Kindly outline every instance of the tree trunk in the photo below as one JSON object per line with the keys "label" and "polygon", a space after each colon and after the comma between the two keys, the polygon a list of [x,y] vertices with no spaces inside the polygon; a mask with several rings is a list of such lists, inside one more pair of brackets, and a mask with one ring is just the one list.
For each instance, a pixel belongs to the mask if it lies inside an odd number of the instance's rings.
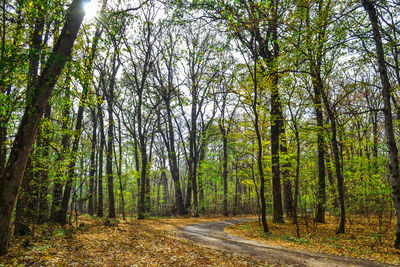
{"label": "tree trunk", "polygon": [[325,153],[324,146],[325,148],[324,139],[324,133],[322,101],[322,94],[323,86],[321,78],[319,73],[312,77],[313,81],[314,95],[314,106],[316,115],[317,125],[317,136],[318,158],[318,182],[317,205],[315,217],[315,221],[321,223],[325,223],[325,208],[326,204],[325,181]]}
{"label": "tree trunk", "polygon": [[223,180],[223,188],[224,192],[223,203],[223,213],[224,217],[229,215],[228,210],[228,182],[227,184],[228,176],[228,153],[227,142],[226,129],[221,125],[220,124],[221,133],[222,133],[223,153]]}
{"label": "tree trunk", "polygon": [[323,99],[328,115],[331,124],[332,138],[331,136],[332,148],[334,159],[335,169],[337,181],[337,187],[339,199],[340,216],[340,220],[338,230],[337,228],[337,233],[345,233],[345,206],[344,197],[343,178],[341,169],[339,149],[339,144],[337,138],[337,127],[335,115],[333,110],[328,101],[326,94],[322,90],[322,95]]}
{"label": "tree trunk", "polygon": [[109,218],[116,218],[115,209],[115,203],[113,185],[113,169],[112,158],[113,152],[114,130],[113,108],[114,94],[114,90],[115,76],[117,72],[115,66],[116,57],[114,54],[113,67],[113,71],[112,76],[110,79],[109,91],[107,95],[109,124],[108,131],[107,140],[106,163],[106,169],[108,185],[108,194],[109,214]]}
{"label": "tree trunk", "polygon": [[[193,200],[193,213],[195,217],[198,216],[198,212],[197,181],[197,151],[196,142],[197,124],[196,120],[197,116],[197,88],[192,88],[192,96],[191,119],[191,125],[189,135],[189,158],[188,162],[189,168],[189,175],[191,186],[192,188],[188,187],[188,191],[190,188],[192,192]],[[190,192],[188,192],[187,201],[186,206],[190,206]]]}
{"label": "tree trunk", "polygon": [[118,118],[118,132],[119,156],[119,162],[117,168],[117,172],[119,180],[120,188],[120,193],[122,208],[121,206],[123,218],[125,221],[125,202],[123,193],[122,174],[122,136],[121,121],[119,116]]}
{"label": "tree trunk", "polygon": [[145,202],[146,184],[147,174],[147,154],[145,144],[143,139],[141,142],[140,140],[141,146],[141,159],[142,163],[141,167],[140,186],[140,192],[138,210],[138,219],[144,219],[145,217],[145,209],[146,211]]}
{"label": "tree trunk", "polygon": [[281,123],[282,123],[281,127],[280,150],[283,156],[286,156],[283,162],[282,171],[283,181],[284,203],[284,210],[285,208],[287,218],[291,218],[293,213],[294,206],[293,201],[292,186],[292,182],[290,176],[290,172],[291,164],[287,156],[288,155],[287,142],[285,130],[283,123],[283,116],[282,111],[280,115],[281,117]]}
{"label": "tree trunk", "polygon": [[168,154],[168,158],[172,179],[174,183],[175,199],[175,204],[178,211],[178,214],[182,215],[186,214],[186,210],[184,204],[182,193],[180,180],[179,175],[179,170],[177,160],[175,145],[175,137],[174,128],[172,120],[172,113],[170,105],[170,97],[163,99],[166,105],[168,125],[167,125],[169,136],[169,140],[164,140],[167,146]]}
{"label": "tree trunk", "polygon": [[90,163],[89,180],[90,178],[89,185],[89,194],[88,211],[89,215],[93,216],[94,212],[94,190],[95,186],[94,184],[96,168],[95,158],[97,141],[97,120],[96,113],[94,109],[93,108],[91,112],[92,118],[92,128],[93,126],[92,133],[91,146]]}
{"label": "tree trunk", "polygon": [[273,45],[273,53],[269,56],[268,61],[269,77],[270,75],[272,81],[271,88],[271,148],[272,174],[273,196],[273,219],[274,223],[284,223],[283,216],[282,199],[280,175],[279,148],[279,143],[281,128],[283,124],[282,119],[283,119],[278,85],[279,77],[277,72],[278,70],[279,42],[278,44],[278,16],[277,12],[278,6],[278,2],[273,2],[272,7],[271,5],[272,20],[270,28],[271,29]]}
{"label": "tree trunk", "polygon": [[295,185],[294,200],[294,204],[292,216],[292,223],[296,225],[296,233],[298,238],[300,237],[299,224],[298,225],[297,210],[298,204],[299,190],[299,186],[300,166],[300,141],[299,134],[297,126],[297,122],[293,122],[295,123],[295,130],[296,146],[297,150],[296,151],[296,170]]}
{"label": "tree trunk", "polygon": [[[261,202],[261,219],[264,233],[267,234],[269,230],[266,218],[266,212],[265,189],[265,178],[263,166],[263,154],[262,137],[259,128],[259,116],[257,108],[258,102],[258,89],[257,68],[257,64],[258,54],[254,53],[254,69],[253,73],[254,91],[254,97],[252,105],[254,116],[254,127],[256,132],[257,144],[257,163],[260,179],[260,194],[259,198]],[[279,127],[278,129],[278,148],[279,150]],[[255,187],[256,183],[254,177],[254,173],[253,176],[252,174]],[[279,185],[279,193],[280,191],[280,183]],[[257,197],[257,205],[259,203]],[[278,156],[278,162],[279,160],[279,154]],[[252,166],[252,171],[254,169]]]}
{"label": "tree trunk", "polygon": [[66,22],[60,35],[46,63],[42,73],[33,87],[28,88],[28,95],[27,104],[13,144],[7,164],[0,178],[0,255],[4,255],[7,251],[11,220],[23,174],[29,155],[32,145],[35,139],[40,120],[47,106],[54,87],[65,64],[70,57],[71,51],[73,45],[82,22],[84,14],[82,7],[82,0],[74,0],[69,8],[67,12]]}
{"label": "tree trunk", "polygon": [[140,185],[140,192],[138,206],[138,219],[145,219],[145,213],[146,209],[145,204],[146,184],[147,164],[148,164],[146,142],[144,134],[144,129],[142,119],[142,111],[143,91],[143,87],[138,88],[138,106],[137,117],[138,127],[139,143],[141,159]]}
{"label": "tree trunk", "polygon": [[97,215],[98,217],[102,217],[104,216],[103,211],[103,158],[105,142],[104,123],[102,110],[100,102],[98,105],[98,112],[100,131],[100,146],[99,151],[98,182],[98,196]]}
{"label": "tree trunk", "polygon": [[398,149],[395,140],[392,117],[390,97],[392,89],[389,80],[385,62],[383,45],[379,29],[379,24],[376,10],[373,3],[369,0],[361,0],[364,8],[367,12],[370,20],[373,32],[373,35],[376,47],[376,53],[378,61],[378,68],[382,85],[382,92],[384,108],[383,109],[385,121],[384,125],[387,145],[389,150],[390,164],[390,170],[392,186],[392,194],[396,217],[396,237],[394,245],[395,248],[400,248],[400,177],[398,155]]}

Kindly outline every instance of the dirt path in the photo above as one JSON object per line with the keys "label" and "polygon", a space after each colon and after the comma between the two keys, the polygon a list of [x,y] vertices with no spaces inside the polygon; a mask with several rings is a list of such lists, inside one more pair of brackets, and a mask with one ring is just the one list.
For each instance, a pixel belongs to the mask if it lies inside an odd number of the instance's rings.
{"label": "dirt path", "polygon": [[247,240],[234,236],[228,234],[224,232],[224,228],[230,225],[242,223],[254,219],[232,219],[221,221],[204,223],[185,226],[181,228],[181,235],[188,239],[202,244],[211,247],[228,251],[235,254],[242,255],[248,255],[264,261],[268,264],[275,266],[393,266],[366,260],[325,254],[320,254],[302,251],[296,251],[283,247],[267,245]]}

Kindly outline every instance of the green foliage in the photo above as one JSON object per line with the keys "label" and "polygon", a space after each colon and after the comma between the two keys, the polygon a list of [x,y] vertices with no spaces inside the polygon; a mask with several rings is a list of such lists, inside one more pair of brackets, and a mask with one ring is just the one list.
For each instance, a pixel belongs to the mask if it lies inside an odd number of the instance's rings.
{"label": "green foliage", "polygon": [[309,240],[305,238],[297,238],[287,234],[282,237],[282,239],[285,241],[292,242],[300,244],[306,244],[310,243],[310,240]]}

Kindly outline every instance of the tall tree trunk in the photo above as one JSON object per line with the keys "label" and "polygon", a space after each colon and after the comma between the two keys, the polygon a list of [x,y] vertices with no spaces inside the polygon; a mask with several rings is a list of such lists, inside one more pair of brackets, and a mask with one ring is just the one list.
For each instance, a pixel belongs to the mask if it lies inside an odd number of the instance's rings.
{"label": "tall tree trunk", "polygon": [[108,185],[108,194],[109,214],[109,218],[116,218],[115,209],[114,189],[113,184],[113,169],[112,158],[113,154],[114,132],[113,106],[114,96],[114,92],[115,76],[117,72],[115,66],[116,56],[114,56],[113,65],[113,71],[112,76],[110,80],[109,90],[107,95],[109,124],[108,131],[107,140],[106,163],[106,169]]}
{"label": "tall tree trunk", "polygon": [[282,200],[281,185],[280,172],[279,151],[279,147],[280,119],[279,113],[280,105],[280,100],[277,85],[274,84],[271,89],[271,140],[272,174],[273,203],[273,219],[274,223],[283,223],[283,213]]}
{"label": "tall tree trunk", "polygon": [[147,159],[147,155],[146,148],[144,140],[142,140],[141,142],[140,140],[141,146],[141,166],[140,187],[140,192],[138,210],[138,219],[144,219],[145,217],[145,209],[146,211],[145,202],[146,189],[147,169],[147,163],[148,165]]}
{"label": "tall tree trunk", "polygon": [[229,215],[228,210],[228,182],[227,184],[228,176],[228,154],[227,141],[226,130],[224,126],[220,125],[220,129],[222,134],[223,152],[223,179],[223,191],[224,195],[223,200],[223,213],[224,217]]}
{"label": "tall tree trunk", "polygon": [[[169,196],[168,179],[165,171],[161,175],[160,180],[161,178],[161,183],[160,183],[163,187],[163,202],[162,209],[165,211],[169,204]],[[166,167],[162,168],[165,169],[165,168]],[[165,167],[165,164],[164,165]]]}
{"label": "tall tree trunk", "polygon": [[[48,201],[47,197],[48,193],[49,175],[49,170],[47,164],[41,162],[38,174],[37,173],[38,187],[38,200],[37,198],[38,204],[38,223],[45,223],[48,219]],[[50,131],[47,127],[42,126],[42,135],[43,135],[41,144],[39,149],[41,150],[40,153],[41,160],[48,159],[49,155],[49,140],[45,140],[46,138],[48,139]],[[45,111],[44,120],[50,120],[51,110],[50,104]]]}
{"label": "tall tree trunk", "polygon": [[24,171],[32,145],[35,139],[40,120],[47,106],[54,87],[65,64],[70,57],[71,51],[73,45],[82,22],[84,14],[82,7],[83,0],[74,0],[67,11],[66,22],[60,35],[50,55],[40,76],[34,86],[28,88],[28,94],[27,105],[23,115],[5,168],[0,178],[0,255],[4,255],[7,251],[11,220],[15,205],[16,200]]}
{"label": "tall tree trunk", "polygon": [[314,95],[314,106],[316,115],[317,125],[317,136],[318,158],[318,183],[317,204],[317,208],[315,216],[315,222],[325,223],[325,207],[326,203],[325,182],[325,152],[323,120],[322,97],[323,84],[319,73],[312,77],[313,81]]}
{"label": "tall tree trunk", "polygon": [[144,134],[144,130],[142,118],[143,93],[143,87],[138,88],[138,104],[137,117],[138,127],[139,143],[141,159],[140,185],[140,193],[138,205],[138,219],[145,219],[145,213],[146,209],[145,205],[146,185],[147,163],[148,165],[146,141]]}
{"label": "tall tree trunk", "polygon": [[296,149],[296,171],[295,182],[294,203],[292,217],[292,223],[296,225],[296,233],[298,238],[300,237],[300,233],[299,228],[297,214],[298,201],[299,193],[299,187],[300,167],[300,141],[299,134],[297,126],[297,122],[298,121],[294,122],[295,126],[294,125],[295,129]]}
{"label": "tall tree trunk", "polygon": [[[191,187],[188,186],[188,191],[186,207],[190,206],[190,194],[189,189],[191,189],[193,198],[193,212],[194,216],[198,216],[198,212],[197,179],[197,149],[196,144],[197,122],[196,120],[197,116],[197,88],[192,88],[192,96],[191,119],[191,125],[189,135],[189,158],[188,162],[189,168],[189,173],[190,183]],[[195,83],[192,81],[194,85]]]}
{"label": "tall tree trunk", "polygon": [[93,108],[91,112],[92,120],[92,128],[93,126],[92,133],[91,146],[90,163],[89,178],[90,176],[89,187],[89,194],[88,211],[89,215],[93,216],[94,212],[94,197],[95,181],[96,164],[95,159],[97,140],[97,120],[96,113],[94,109]]}
{"label": "tall tree trunk", "polygon": [[98,105],[98,113],[100,132],[100,141],[99,156],[98,177],[98,196],[97,215],[99,217],[103,217],[103,160],[105,141],[104,125],[103,114],[100,102]]}
{"label": "tall tree trunk", "polygon": [[124,221],[125,219],[125,202],[123,193],[122,174],[122,137],[121,120],[119,116],[118,117],[118,137],[119,151],[119,155],[117,168],[117,172],[119,180],[120,188],[120,194],[122,207],[121,208]]}
{"label": "tall tree trunk", "polygon": [[292,182],[290,176],[290,172],[291,164],[287,156],[288,155],[287,142],[285,130],[283,123],[283,115],[281,111],[281,123],[282,123],[281,127],[280,150],[280,151],[285,158],[282,162],[283,162],[282,171],[284,199],[284,207],[286,214],[287,218],[291,218],[292,217],[293,209],[294,209],[292,189]]}
{"label": "tall tree trunk", "polygon": [[238,207],[239,201],[239,182],[238,169],[238,165],[236,160],[235,165],[235,188],[234,205],[234,210],[233,215],[236,216],[237,214]]}
{"label": "tall tree trunk", "polygon": [[393,126],[390,97],[392,89],[389,80],[384,55],[384,51],[380,33],[377,13],[373,2],[369,0],[361,0],[363,7],[367,11],[371,24],[373,32],[373,35],[376,47],[376,53],[378,61],[378,68],[382,85],[382,92],[384,108],[383,109],[385,121],[384,125],[387,145],[389,150],[390,164],[390,170],[392,186],[392,194],[396,217],[396,238],[394,244],[395,248],[400,248],[400,178],[398,154],[398,149],[396,144]]}
{"label": "tall tree trunk", "polygon": [[273,53],[268,59],[268,63],[269,75],[272,81],[271,88],[271,147],[272,175],[273,197],[273,219],[274,223],[284,223],[283,216],[282,198],[281,187],[280,170],[279,153],[279,142],[283,116],[282,117],[281,103],[278,86],[279,77],[277,72],[278,70],[279,42],[278,44],[278,13],[277,15],[278,4],[277,0],[272,2],[271,10],[272,16],[271,29],[273,45]]}
{"label": "tall tree trunk", "polygon": [[193,173],[192,175],[193,169],[192,171],[193,167],[192,166],[193,164],[191,160],[189,160],[187,164],[188,164],[188,181],[186,187],[186,195],[185,206],[185,210],[189,210],[189,209],[191,205],[192,193],[192,179]]}
{"label": "tall tree trunk", "polygon": [[175,203],[178,213],[178,214],[182,215],[186,214],[186,211],[184,203],[179,175],[179,170],[177,160],[175,145],[175,137],[174,128],[172,120],[172,116],[173,116],[170,105],[170,97],[163,99],[166,105],[167,115],[167,126],[169,139],[168,141],[165,137],[164,141],[166,145],[168,152],[168,158],[170,169],[172,179],[174,183]]}
{"label": "tall tree trunk", "polygon": [[331,108],[326,95],[322,90],[322,95],[323,99],[328,115],[331,124],[332,138],[331,136],[332,145],[332,149],[334,157],[335,170],[337,181],[337,187],[339,199],[340,216],[340,220],[338,230],[337,228],[337,233],[345,233],[345,206],[344,197],[343,178],[340,160],[339,145],[337,137],[337,127],[335,115],[332,106]]}
{"label": "tall tree trunk", "polygon": [[[199,213],[204,213],[205,209],[204,202],[204,177],[204,173],[199,171],[198,174],[198,181],[199,201]],[[207,142],[203,141],[205,142],[202,142],[199,153],[199,166],[205,160],[206,154],[206,148]]]}
{"label": "tall tree trunk", "polygon": [[[255,51],[254,56],[254,68],[253,72],[254,92],[254,97],[252,105],[254,116],[254,127],[256,132],[257,146],[257,162],[258,170],[260,178],[260,196],[259,196],[261,203],[261,219],[264,233],[268,233],[269,230],[266,218],[266,212],[265,189],[265,178],[263,166],[263,153],[262,138],[259,127],[259,116],[257,108],[258,102],[258,86],[257,65],[258,55]],[[254,185],[257,186],[254,177],[253,173],[253,177]],[[278,141],[279,139],[279,131],[278,133]],[[251,167],[252,171],[255,168]],[[257,204],[259,203],[257,197]],[[258,49],[253,49],[256,51]],[[279,149],[279,142],[278,147]],[[279,154],[278,159],[279,161]],[[280,185],[279,190],[280,192]]]}

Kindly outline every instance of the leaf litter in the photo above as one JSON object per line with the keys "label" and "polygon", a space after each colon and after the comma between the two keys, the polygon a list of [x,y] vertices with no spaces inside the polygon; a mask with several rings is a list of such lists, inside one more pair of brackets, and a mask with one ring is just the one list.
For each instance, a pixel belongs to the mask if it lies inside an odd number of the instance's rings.
{"label": "leaf litter", "polygon": [[211,218],[193,218],[130,220],[122,221],[114,220],[110,223],[94,217],[80,216],[80,226],[76,228],[68,228],[44,227],[43,234],[35,237],[14,238],[11,243],[9,252],[6,256],[0,257],[0,266],[34,266],[53,265],[126,266],[253,266],[261,264],[250,257],[240,256],[199,245],[176,235],[176,231],[181,227],[189,224],[221,220],[221,217]]}

